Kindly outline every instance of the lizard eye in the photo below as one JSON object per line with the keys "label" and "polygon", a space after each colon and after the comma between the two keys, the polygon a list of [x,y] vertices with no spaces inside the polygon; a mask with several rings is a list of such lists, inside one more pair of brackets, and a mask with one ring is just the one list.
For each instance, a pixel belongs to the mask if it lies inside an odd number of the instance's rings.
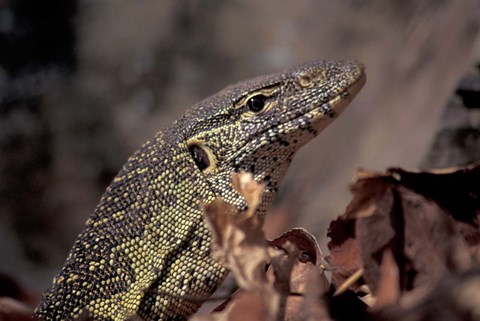
{"label": "lizard eye", "polygon": [[195,163],[201,171],[202,171],[209,167],[210,165],[210,160],[207,153],[201,146],[194,144],[189,146],[189,150]]}
{"label": "lizard eye", "polygon": [[263,95],[259,94],[248,99],[247,103],[246,104],[249,110],[253,112],[258,112],[262,111],[266,104],[265,103],[267,98]]}

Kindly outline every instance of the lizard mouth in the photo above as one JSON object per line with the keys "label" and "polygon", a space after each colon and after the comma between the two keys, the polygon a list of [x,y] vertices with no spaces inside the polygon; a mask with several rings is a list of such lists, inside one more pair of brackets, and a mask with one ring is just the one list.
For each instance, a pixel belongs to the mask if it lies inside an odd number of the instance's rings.
{"label": "lizard mouth", "polygon": [[[238,149],[236,155],[234,155],[236,164],[241,164],[244,159],[249,156],[249,150],[254,151],[261,149],[264,146],[274,143],[280,143],[286,146],[290,146],[292,139],[296,146],[291,148],[293,152],[315,137],[335,119],[350,103],[366,82],[366,76],[362,69],[356,80],[354,80],[350,86],[327,101],[319,104],[314,104],[297,109],[289,112],[285,121],[271,125],[256,133],[253,139],[249,140]],[[283,136],[287,138],[287,141],[282,140]]]}
{"label": "lizard mouth", "polygon": [[[316,107],[311,108],[305,112],[305,114],[298,117],[299,118],[305,117],[309,118],[314,117],[318,120],[326,118],[334,119],[347,107],[356,95],[364,85],[366,81],[366,77],[363,71],[359,78],[350,86],[339,94],[335,96],[327,102]],[[325,126],[321,126],[320,130],[326,127]],[[329,122],[325,124],[327,126]]]}

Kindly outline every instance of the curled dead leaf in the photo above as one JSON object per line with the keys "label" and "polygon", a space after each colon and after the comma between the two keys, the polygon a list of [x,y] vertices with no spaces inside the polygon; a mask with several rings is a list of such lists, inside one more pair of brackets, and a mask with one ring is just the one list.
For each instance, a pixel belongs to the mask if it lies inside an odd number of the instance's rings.
{"label": "curled dead leaf", "polygon": [[[329,244],[330,254],[327,259],[333,268],[332,283],[337,287],[344,283],[359,268],[364,268],[363,278],[375,294],[378,291],[382,262],[386,249],[390,249],[395,262],[399,269],[399,281],[401,292],[437,281],[447,274],[466,269],[471,263],[467,243],[472,254],[478,248],[480,201],[480,162],[464,169],[436,172],[409,172],[399,169],[391,169],[384,175],[362,170],[352,186],[352,190],[355,194],[344,215],[332,223],[329,230],[331,240]],[[361,283],[353,285],[352,289],[358,290]]]}
{"label": "curled dead leaf", "polygon": [[244,213],[240,213],[230,204],[218,199],[211,203],[204,206],[206,221],[212,233],[212,256],[232,271],[234,272],[237,282],[239,286],[246,289],[255,288],[265,277],[264,273],[266,265],[269,260],[265,239],[262,230],[262,221],[255,214],[256,207],[260,202],[263,189],[263,185],[255,182],[250,174],[244,173],[240,173],[232,177],[235,186],[241,194],[247,200],[248,210]]}
{"label": "curled dead leaf", "polygon": [[392,253],[388,248],[383,255],[380,271],[380,277],[379,284],[376,295],[375,306],[376,310],[386,306],[395,304],[399,301],[400,297],[400,285],[399,270]]}
{"label": "curled dead leaf", "polygon": [[[307,231],[301,228],[293,229],[267,244],[261,228],[261,221],[255,215],[255,208],[261,201],[263,186],[254,182],[252,177],[247,174],[233,175],[233,183],[238,192],[243,196],[248,205],[248,210],[244,213],[239,213],[230,205],[218,199],[205,207],[206,220],[212,232],[213,242],[213,255],[231,269],[240,288],[227,303],[222,304],[221,311],[214,314],[207,320],[233,320],[240,316],[244,319],[255,320],[277,320],[288,319],[295,320],[296,316],[306,304],[303,296],[308,286],[314,286],[316,290],[309,291],[315,293],[317,301],[316,311],[326,311],[319,298],[328,288],[328,283],[323,273],[323,264],[321,251],[314,237]],[[253,307],[250,311],[244,311],[247,306]],[[255,303],[251,303],[251,298],[255,298]],[[268,264],[268,272],[264,271]]]}

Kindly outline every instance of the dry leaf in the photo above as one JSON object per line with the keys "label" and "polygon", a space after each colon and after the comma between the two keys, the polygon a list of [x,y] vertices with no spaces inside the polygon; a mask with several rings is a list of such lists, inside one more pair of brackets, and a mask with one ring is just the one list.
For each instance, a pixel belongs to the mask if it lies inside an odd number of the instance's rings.
{"label": "dry leaf", "polygon": [[469,271],[461,273],[448,275],[444,278],[440,280],[438,284],[434,286],[417,289],[402,296],[397,304],[386,306],[382,310],[374,312],[375,320],[397,321],[467,321],[480,320],[480,271],[477,267]]}
{"label": "dry leaf", "polygon": [[[323,258],[318,244],[314,236],[306,230],[302,228],[294,228],[269,243],[270,245],[283,250],[284,261],[278,260],[274,260],[266,273],[271,275],[275,270],[275,277],[272,281],[283,295],[280,297],[284,300],[285,306],[285,319],[290,320],[303,320],[312,319],[316,315],[328,315],[327,310],[323,304],[322,295],[328,290],[329,286],[328,282],[323,272]],[[309,296],[305,295],[310,286]]]}
{"label": "dry leaf", "polygon": [[316,269],[312,269],[310,264],[307,264],[305,271],[302,274],[305,281],[305,289],[303,298],[303,302],[298,303],[298,308],[294,310],[291,305],[295,305],[293,303],[289,306],[287,301],[287,306],[286,315],[291,317],[291,320],[318,321],[331,321],[329,310],[323,297],[324,297],[329,285],[327,280],[323,272],[321,273]]}
{"label": "dry leaf", "polygon": [[[253,181],[253,177],[245,172],[232,176],[233,185],[244,198],[248,205],[248,209],[243,213],[239,213],[230,205],[218,199],[205,207],[206,220],[212,232],[212,240],[213,255],[232,271],[238,284],[242,290],[234,296],[222,311],[211,315],[208,320],[233,320],[244,317],[247,313],[250,320],[277,320],[280,312],[280,295],[271,282],[267,278],[265,274],[266,266],[272,261],[262,229],[262,221],[255,214],[256,208],[260,202],[264,186]],[[246,309],[252,304],[251,297],[256,298],[255,303],[251,310]]]}
{"label": "dry leaf", "polygon": [[[301,312],[307,317],[304,312],[309,309],[300,310],[305,306],[304,299],[301,295],[313,279],[315,283],[316,293],[324,293],[328,287],[328,283],[323,273],[323,265],[321,251],[314,237],[307,231],[300,228],[294,229],[284,234],[270,243],[268,247],[261,229],[261,221],[255,215],[255,207],[260,203],[263,186],[254,182],[251,176],[244,174],[233,176],[233,183],[238,192],[247,200],[248,210],[244,213],[236,213],[233,207],[219,200],[205,206],[207,221],[212,230],[214,255],[222,262],[231,269],[241,289],[235,293],[227,303],[222,304],[221,311],[214,314],[206,320],[234,320],[239,318],[251,320],[281,320],[286,318],[292,320]],[[316,311],[326,311],[317,295]],[[268,270],[265,274],[265,266],[269,264]],[[296,291],[296,295],[291,295],[291,290]],[[251,306],[251,310],[246,309]]]}
{"label": "dry leaf", "polygon": [[360,170],[356,175],[355,181],[351,184],[350,188],[354,195],[352,200],[347,207],[346,211],[342,218],[348,219],[363,218],[374,215],[379,211],[390,206],[393,200],[393,196],[392,196],[389,188],[393,182],[392,178],[364,170]]}
{"label": "dry leaf", "polygon": [[264,271],[269,258],[266,246],[266,242],[262,230],[262,221],[255,214],[256,207],[260,202],[263,189],[263,185],[256,183],[251,175],[246,173],[241,173],[233,176],[233,181],[234,185],[248,203],[248,210],[244,213],[236,213],[236,209],[231,205],[219,199],[205,206],[206,221],[209,226],[212,233],[212,256],[228,268],[234,273],[238,285],[245,289],[255,289],[258,285],[265,277]]}
{"label": "dry leaf", "polygon": [[389,169],[389,173],[397,176],[400,183],[407,188],[430,199],[435,201],[441,207],[446,210],[448,214],[452,216],[458,228],[469,245],[474,252],[480,243],[480,161],[463,168],[450,168],[446,170],[437,170],[430,172],[409,172],[397,168]]}
{"label": "dry leaf", "polygon": [[[382,259],[387,248],[391,249],[393,257],[399,268],[400,288],[404,291],[435,282],[447,274],[465,269],[470,265],[470,254],[478,249],[480,235],[478,226],[480,209],[480,162],[465,169],[455,169],[438,173],[421,172],[416,174],[399,169],[390,169],[386,175],[361,171],[352,187],[355,194],[344,215],[330,224],[329,235],[332,240],[329,244],[331,254],[327,259],[334,269],[331,282],[337,287],[360,268],[364,269],[363,279],[376,294],[378,288],[381,272]],[[353,285],[352,290],[358,290],[361,283]],[[465,242],[471,247],[469,254]]]}
{"label": "dry leaf", "polygon": [[400,285],[399,272],[398,267],[391,251],[387,249],[383,255],[380,271],[380,279],[378,288],[376,293],[375,308],[380,309],[386,306],[391,305],[397,303],[400,297]]}
{"label": "dry leaf", "polygon": [[317,271],[322,277],[322,281],[319,285],[322,291],[322,293],[328,290],[328,283],[323,273],[323,257],[319,246],[314,236],[306,230],[302,228],[294,228],[274,240],[269,242],[270,246],[272,246],[285,249],[286,244],[293,244],[297,251],[298,255],[292,251],[288,252],[290,256],[295,259],[291,272],[289,276],[290,282],[290,291],[296,293],[304,293],[308,280],[307,274],[309,276],[311,270]]}
{"label": "dry leaf", "polygon": [[[336,220],[331,222],[327,236],[331,239],[328,246],[330,253],[326,258],[332,269],[332,285],[336,288],[340,287],[348,279],[359,270],[362,268],[362,263],[360,255],[360,250],[357,239],[355,237],[355,220],[345,220],[342,216]],[[360,288],[361,284],[356,284],[351,288],[356,291]]]}

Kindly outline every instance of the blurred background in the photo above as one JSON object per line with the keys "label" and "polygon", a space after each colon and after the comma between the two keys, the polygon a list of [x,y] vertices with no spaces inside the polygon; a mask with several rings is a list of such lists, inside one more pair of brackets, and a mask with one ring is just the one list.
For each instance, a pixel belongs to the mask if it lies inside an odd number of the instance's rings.
{"label": "blurred background", "polygon": [[165,125],[182,115],[191,105],[232,83],[253,76],[284,69],[305,61],[324,59],[355,59],[366,64],[367,84],[343,115],[297,155],[282,186],[266,226],[268,235],[274,237],[294,226],[304,226],[316,235],[324,247],[328,222],[342,213],[349,200],[348,185],[356,168],[362,167],[381,171],[390,166],[415,168],[421,165],[431,146],[443,112],[462,76],[471,71],[480,58],[480,43],[478,34],[480,7],[477,0],[414,0],[394,1],[366,0],[299,0],[295,1],[213,0],[195,1],[155,0],[52,0],[48,1],[0,0],[0,273],[9,275],[30,291],[40,294],[59,270],[76,237],[108,184],[130,155]]}

